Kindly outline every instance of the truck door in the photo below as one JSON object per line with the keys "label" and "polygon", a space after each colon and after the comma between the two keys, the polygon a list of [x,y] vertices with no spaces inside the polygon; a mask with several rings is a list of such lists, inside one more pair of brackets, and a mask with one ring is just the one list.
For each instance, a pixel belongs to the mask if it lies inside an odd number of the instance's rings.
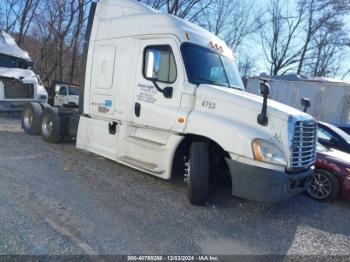
{"label": "truck door", "polygon": [[62,86],[59,90],[60,91],[56,94],[55,99],[55,105],[60,106],[64,106],[62,105],[67,104],[67,88],[66,86]]}
{"label": "truck door", "polygon": [[180,66],[181,58],[178,46],[174,40],[168,38],[163,40],[142,40],[140,45],[138,66],[136,74],[136,79],[134,97],[134,108],[133,121],[137,124],[163,129],[171,129],[177,120],[181,96],[181,84],[183,81],[183,73]]}

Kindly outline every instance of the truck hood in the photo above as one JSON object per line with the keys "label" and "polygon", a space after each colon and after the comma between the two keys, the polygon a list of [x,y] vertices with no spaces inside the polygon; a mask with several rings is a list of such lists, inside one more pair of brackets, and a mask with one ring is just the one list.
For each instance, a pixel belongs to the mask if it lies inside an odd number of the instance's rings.
{"label": "truck hood", "polygon": [[[235,89],[215,86],[211,85],[203,84],[199,88],[203,96],[227,103],[234,104],[239,107],[245,108],[247,109],[256,111],[256,116],[261,112],[263,101],[263,97],[259,96]],[[301,111],[294,108],[281,103],[274,100],[268,99],[267,104],[267,116],[271,116],[282,119],[287,121],[291,115],[297,118],[307,119],[311,119],[311,116]]]}
{"label": "truck hood", "polygon": [[195,105],[189,116],[186,126],[186,133],[196,134],[212,139],[226,151],[232,153],[231,158],[243,156],[247,158],[253,159],[251,147],[251,142],[257,138],[266,140],[280,148],[288,159],[290,158],[290,147],[292,136],[290,136],[292,126],[290,124],[300,121],[306,121],[314,119],[311,116],[293,108],[269,99],[267,111],[268,122],[268,126],[263,126],[257,123],[257,118],[261,111],[264,98],[238,90],[204,84],[195,89]]}

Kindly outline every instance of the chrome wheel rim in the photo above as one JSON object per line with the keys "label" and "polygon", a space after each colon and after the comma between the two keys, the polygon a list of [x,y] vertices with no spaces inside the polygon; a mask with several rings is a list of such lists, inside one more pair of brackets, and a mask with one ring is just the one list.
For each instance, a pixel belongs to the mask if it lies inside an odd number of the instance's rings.
{"label": "chrome wheel rim", "polygon": [[33,123],[33,119],[34,119],[32,111],[33,110],[27,109],[24,114],[24,124],[27,129],[30,129],[32,127]]}
{"label": "chrome wheel rim", "polygon": [[321,173],[315,173],[313,176],[312,181],[310,185],[307,190],[308,190],[308,193],[313,197],[317,199],[324,199],[328,197],[331,193],[332,189],[331,182],[327,176]]}
{"label": "chrome wheel rim", "polygon": [[44,135],[46,136],[50,136],[52,133],[53,127],[53,123],[50,117],[46,115],[46,116],[43,117],[42,124],[42,130]]}

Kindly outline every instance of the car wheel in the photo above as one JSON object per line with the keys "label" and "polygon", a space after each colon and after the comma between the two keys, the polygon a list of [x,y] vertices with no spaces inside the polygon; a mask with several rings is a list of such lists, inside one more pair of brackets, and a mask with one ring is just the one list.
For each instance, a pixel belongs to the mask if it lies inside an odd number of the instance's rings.
{"label": "car wheel", "polygon": [[202,142],[195,142],[191,144],[188,160],[185,164],[185,180],[188,186],[188,198],[190,203],[194,205],[203,205],[207,201],[209,188],[210,163],[209,152],[209,144]]}
{"label": "car wheel", "polygon": [[311,184],[310,185],[307,190],[308,194],[313,198],[320,201],[333,201],[337,199],[339,192],[339,182],[335,175],[332,173],[327,171],[316,169],[313,175]]}
{"label": "car wheel", "polygon": [[47,109],[46,107],[42,117],[41,128],[41,135],[43,139],[47,142],[52,143],[59,143],[63,138],[60,128],[60,121],[59,116],[57,110],[57,108],[48,107]]}
{"label": "car wheel", "polygon": [[22,117],[22,128],[24,129],[25,133],[32,135],[38,135],[40,134],[41,124],[41,118],[43,110],[39,103],[35,103],[31,102],[32,103],[28,103],[23,112]]}

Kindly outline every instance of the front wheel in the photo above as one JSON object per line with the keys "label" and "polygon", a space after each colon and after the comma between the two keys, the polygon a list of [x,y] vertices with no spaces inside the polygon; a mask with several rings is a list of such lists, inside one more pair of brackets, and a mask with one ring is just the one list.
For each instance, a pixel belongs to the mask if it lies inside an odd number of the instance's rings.
{"label": "front wheel", "polygon": [[313,198],[320,201],[333,201],[337,199],[339,192],[339,182],[335,175],[327,171],[316,169],[313,175],[312,181],[310,185],[307,190],[308,194]]}
{"label": "front wheel", "polygon": [[193,142],[190,148],[188,160],[185,164],[185,180],[188,186],[188,198],[191,204],[196,205],[203,205],[207,201],[209,188],[210,165],[209,148],[209,144],[204,142]]}

